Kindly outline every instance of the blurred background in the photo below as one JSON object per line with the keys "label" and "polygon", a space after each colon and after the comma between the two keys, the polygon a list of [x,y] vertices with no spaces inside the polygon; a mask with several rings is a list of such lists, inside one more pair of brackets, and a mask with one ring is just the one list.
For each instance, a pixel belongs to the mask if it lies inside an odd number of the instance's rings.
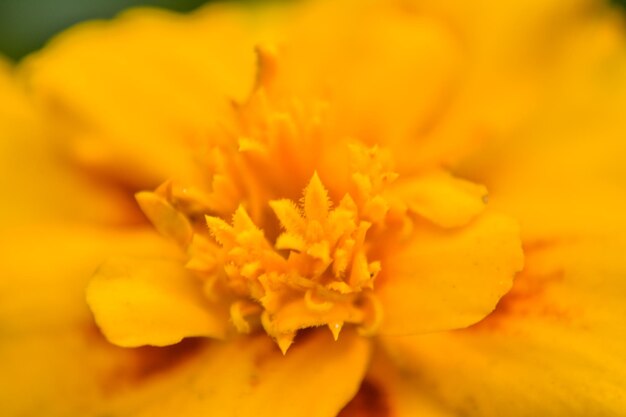
{"label": "blurred background", "polygon": [[[189,11],[213,0],[66,0],[0,0],[0,54],[4,55],[16,60],[30,52],[43,46],[47,39],[66,28],[78,22],[91,19],[110,18],[122,10],[130,7],[143,6],[155,6],[178,11]],[[617,6],[626,10],[626,0],[607,0]],[[242,1],[264,1],[262,0],[238,0]]]}
{"label": "blurred background", "polygon": [[66,28],[78,22],[91,19],[110,18],[122,10],[130,7],[143,6],[155,6],[180,11],[190,11],[210,1],[204,0],[0,0],[0,53],[14,59],[18,59],[30,52],[43,46],[47,39]]}

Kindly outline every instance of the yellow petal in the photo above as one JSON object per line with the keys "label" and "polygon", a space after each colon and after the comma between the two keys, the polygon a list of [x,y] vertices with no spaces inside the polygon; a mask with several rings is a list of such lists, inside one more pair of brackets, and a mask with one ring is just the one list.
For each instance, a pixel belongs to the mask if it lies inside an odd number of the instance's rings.
{"label": "yellow petal", "polygon": [[[2,373],[0,380],[0,401],[3,416],[34,416],[44,411],[47,416],[98,416],[108,406],[112,398],[137,386],[149,376],[164,373],[187,359],[186,346],[157,350],[153,348],[124,349],[116,347],[104,339],[93,322],[93,316],[85,302],[85,287],[92,273],[106,257],[127,254],[135,256],[168,256],[174,254],[175,247],[159,237],[153,230],[125,230],[88,228],[65,224],[16,224],[11,229],[1,228],[0,251],[2,258],[0,265],[0,291],[2,298],[0,305],[0,366]],[[67,392],[80,392],[81,395],[66,396]]]}
{"label": "yellow petal", "polygon": [[514,276],[522,267],[523,257],[516,224],[511,219],[497,214],[486,213],[467,226],[455,231],[444,231],[434,228],[421,227],[410,243],[398,249],[382,262],[383,268],[375,290],[382,304],[384,317],[380,332],[392,334],[407,334],[465,327],[482,319],[494,309],[499,299],[510,289]]}
{"label": "yellow petal", "polygon": [[[92,328],[91,333],[79,327],[49,334],[41,333],[0,341],[0,364],[3,370],[0,394],[5,415],[36,415],[45,409],[48,416],[73,416],[130,415],[138,417],[180,416],[187,417],[202,415],[239,417],[248,416],[290,417],[302,414],[304,409],[309,417],[334,417],[356,392],[369,362],[370,350],[368,341],[346,333],[339,343],[333,341],[329,332],[321,331],[296,341],[285,357],[267,336],[239,339],[229,342],[202,343],[194,340],[166,348],[147,347],[132,349],[116,347],[107,343]],[[294,384],[294,380],[306,381],[306,384]],[[69,392],[80,392],[82,395],[65,395]]]}
{"label": "yellow petal", "polygon": [[[614,234],[617,226],[623,227],[626,223],[622,207],[626,174],[624,167],[626,127],[622,110],[626,105],[626,42],[621,16],[616,16],[617,10],[606,10],[599,14],[587,13],[579,15],[575,30],[569,30],[554,52],[553,70],[543,93],[546,97],[534,111],[535,117],[515,135],[503,136],[483,147],[468,161],[462,172],[487,185],[493,196],[492,207],[518,218],[524,238],[535,240],[561,236],[587,235],[592,229],[594,233]],[[567,7],[581,7],[574,2],[567,3]]]}
{"label": "yellow petal", "polygon": [[[243,401],[240,415],[252,415],[277,417],[297,415],[305,409],[310,416],[335,416],[340,408],[354,395],[366,369],[369,357],[369,342],[353,334],[345,334],[340,343],[335,342],[327,331],[318,331],[309,342],[305,340],[298,346],[298,339],[287,353],[286,360],[280,364],[280,368],[267,375],[260,374],[260,381],[265,375],[265,382],[253,394],[253,398]],[[307,382],[306,387],[287,388],[296,375]]]}
{"label": "yellow petal", "polygon": [[[57,327],[52,331],[42,331],[8,336],[3,335],[0,345],[0,361],[3,377],[0,383],[0,398],[3,415],[12,416],[34,416],[40,414],[44,409],[47,416],[98,416],[107,407],[116,394],[137,383],[142,373],[158,372],[161,364],[149,361],[155,359],[153,352],[146,351],[140,352],[129,349],[121,349],[107,343],[96,329],[84,326]],[[69,392],[80,392],[80,395],[65,395]]]}
{"label": "yellow petal", "polygon": [[192,237],[193,232],[192,227],[189,221],[182,213],[178,211],[164,198],[152,192],[144,192],[136,193],[136,199],[141,208],[148,218],[155,226],[158,231],[166,237],[173,239],[181,246],[186,247],[189,243]]}
{"label": "yellow petal", "polygon": [[202,296],[201,282],[197,279],[177,261],[158,259],[146,259],[116,258],[108,261],[98,269],[87,288],[87,301],[93,312],[97,323],[103,332],[111,342],[124,347],[147,345],[163,346],[178,343],[185,337],[204,336],[220,338],[226,334],[228,322],[228,311],[209,304]]}
{"label": "yellow petal", "polygon": [[382,416],[405,417],[458,417],[458,415],[441,404],[436,397],[430,397],[428,391],[416,389],[419,383],[419,374],[410,373],[389,358],[383,350],[375,350],[366,376],[362,383],[356,396],[339,413],[338,417],[377,417]]}
{"label": "yellow petal", "polygon": [[127,184],[149,189],[173,176],[183,176],[190,172],[193,144],[205,138],[227,106],[229,100],[243,101],[252,87],[255,70],[254,42],[250,38],[243,13],[236,7],[221,5],[187,16],[157,10],[143,9],[128,12],[111,22],[91,22],[80,25],[64,33],[52,41],[48,47],[28,58],[22,66],[23,74],[50,117],[54,133],[70,141],[69,146],[77,159],[91,169],[99,169]]}
{"label": "yellow petal", "polygon": [[429,174],[418,176],[406,181],[399,181],[390,188],[388,198],[406,204],[408,209],[440,226],[448,228],[461,226],[466,224],[481,213],[485,208],[487,200],[487,191],[485,187],[462,179],[456,178],[444,172],[434,172]]}
{"label": "yellow petal", "polygon": [[624,240],[590,239],[546,243],[528,250],[527,265],[511,293],[504,298],[494,313],[476,326],[460,331],[403,338],[386,338],[385,342],[390,353],[404,369],[405,374],[412,375],[412,390],[426,394],[437,404],[456,410],[462,416],[502,416],[520,417],[531,415],[554,416],[606,416],[621,415],[626,407],[623,382],[626,378],[626,337],[623,330],[626,317],[626,307],[623,300],[626,265],[623,254]]}
{"label": "yellow petal", "polygon": [[[158,379],[152,390],[161,393],[156,401],[142,401],[141,395],[133,394],[128,403],[128,408],[136,411],[136,417],[178,415],[182,416],[211,415],[228,416],[291,417],[303,414],[312,417],[334,417],[356,392],[367,366],[370,350],[368,341],[348,333],[340,342],[335,342],[328,331],[317,331],[302,340],[297,339],[284,357],[273,341],[265,336],[238,339],[227,343],[212,343],[184,369],[184,378]],[[306,381],[306,384],[296,384],[295,380]],[[120,415],[126,410],[122,406]]]}
{"label": "yellow petal", "polygon": [[[450,150],[458,151],[468,141],[469,135],[456,135],[432,141],[428,134],[446,112],[459,84],[459,76],[463,66],[461,42],[455,32],[442,20],[428,14],[407,12],[406,8],[394,2],[364,2],[350,0],[339,3],[330,1],[312,2],[305,5],[304,12],[292,17],[290,39],[293,43],[286,63],[296,79],[291,87],[296,89],[307,88],[313,91],[332,91],[331,112],[341,119],[342,128],[349,134],[365,138],[380,137],[394,153],[394,158],[401,170],[416,170],[446,157]],[[332,78],[301,76],[313,73],[333,74]],[[324,31],[319,30],[319,21],[324,21]],[[350,16],[351,26],[345,24],[346,16]],[[407,148],[415,150],[407,153]],[[336,164],[346,164],[340,160]]]}
{"label": "yellow petal", "polygon": [[0,188],[7,199],[0,209],[0,228],[13,227],[18,219],[29,223],[56,220],[62,220],[69,223],[100,222],[111,224],[117,224],[136,220],[136,211],[123,192],[94,178],[84,175],[68,164],[66,158],[55,144],[48,140],[48,131],[37,108],[26,94],[14,73],[14,69],[0,57]]}
{"label": "yellow petal", "polygon": [[0,326],[5,332],[44,331],[93,321],[93,317],[85,302],[85,289],[90,277],[100,264],[109,257],[122,256],[176,256],[175,246],[160,237],[152,230],[137,228],[133,230],[102,229],[79,227],[66,224],[18,224],[0,229],[0,251],[2,258],[0,265],[0,293],[4,295],[0,307]]}

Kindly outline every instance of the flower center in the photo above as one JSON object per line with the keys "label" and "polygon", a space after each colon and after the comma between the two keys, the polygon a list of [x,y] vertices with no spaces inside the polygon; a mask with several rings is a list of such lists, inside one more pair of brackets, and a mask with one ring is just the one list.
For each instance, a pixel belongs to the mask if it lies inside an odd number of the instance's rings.
{"label": "flower center", "polygon": [[[231,321],[239,332],[246,333],[261,327],[276,340],[283,352],[289,347],[299,329],[327,325],[336,339],[345,323],[356,324],[361,334],[373,333],[381,320],[381,310],[372,290],[382,264],[368,235],[375,233],[380,237],[386,226],[389,204],[382,195],[386,186],[395,180],[390,153],[377,147],[369,148],[356,140],[325,137],[321,101],[307,107],[296,100],[276,100],[289,109],[273,108],[265,84],[270,82],[261,75],[260,85],[247,104],[233,106],[234,122],[205,153],[199,179],[182,185],[170,180],[153,193],[141,192],[137,197],[142,209],[161,232],[177,240],[189,253],[188,267],[205,280],[205,288],[209,299],[229,300]],[[326,165],[334,168],[324,172],[334,186],[335,193],[341,197],[335,207],[316,169]],[[336,173],[337,160],[347,157],[339,165],[347,165],[346,175]],[[301,192],[305,174],[308,181],[300,202],[294,201]],[[209,166],[212,170],[210,182],[205,179]],[[202,215],[210,233],[201,224]],[[324,157],[333,159],[326,164]]]}
{"label": "flower center", "polygon": [[[279,82],[271,76],[276,68],[270,53],[259,51],[261,70],[257,87],[246,103],[232,105],[221,126],[207,139],[194,145],[195,173],[167,181],[153,192],[139,192],[135,198],[146,215],[160,233],[178,243],[186,259],[139,261],[113,260],[103,265],[93,278],[86,294],[97,321],[110,340],[124,346],[147,344],[164,345],[191,336],[225,337],[229,332],[249,333],[264,330],[286,352],[300,329],[326,326],[337,340],[344,326],[352,326],[365,336],[380,332],[407,334],[468,326],[485,317],[509,288],[514,273],[521,268],[522,256],[515,222],[501,215],[485,212],[485,187],[456,178],[438,167],[411,173],[395,169],[391,150],[373,143],[383,143],[382,137],[360,140],[345,134],[346,125],[332,113],[334,109],[287,77]],[[409,140],[406,148],[419,151]]]}
{"label": "flower center", "polygon": [[[243,198],[235,210],[230,223],[218,214],[204,215],[209,234],[194,219],[193,210],[184,210],[193,206],[190,194],[168,182],[154,193],[145,192],[138,194],[138,201],[148,216],[161,232],[175,239],[186,248],[189,258],[186,266],[203,279],[207,296],[215,301],[230,302],[230,319],[239,332],[248,333],[257,328],[262,328],[275,339],[284,352],[291,344],[298,330],[311,327],[327,326],[337,339],[344,324],[354,324],[362,334],[373,334],[381,320],[381,309],[373,292],[376,277],[381,269],[378,250],[371,240],[370,235],[382,236],[390,231],[389,204],[381,194],[397,175],[387,170],[390,156],[376,148],[371,148],[352,142],[349,147],[352,158],[352,193],[346,192],[334,208],[326,188],[317,173],[313,173],[299,203],[287,198],[268,200],[267,204],[282,230],[272,242],[251,217],[247,208],[252,200]],[[213,195],[218,196],[214,180]],[[238,189],[236,193],[244,195],[246,191]]]}
{"label": "flower center", "polygon": [[[336,340],[345,324],[355,326],[361,334],[374,334],[382,321],[382,307],[375,290],[378,274],[394,266],[386,260],[399,244],[411,238],[416,220],[426,218],[446,228],[466,224],[484,208],[484,187],[454,179],[442,172],[418,177],[400,177],[395,171],[391,152],[383,147],[371,146],[342,134],[325,115],[329,107],[319,100],[303,101],[288,98],[267,74],[276,69],[270,56],[261,51],[261,72],[257,89],[244,105],[233,105],[230,121],[197,152],[198,176],[180,181],[168,181],[155,191],[138,193],[137,199],[144,212],[161,233],[177,241],[187,253],[186,267],[202,280],[205,295],[211,302],[228,305],[231,323],[238,332],[245,333],[263,329],[286,352],[300,329],[327,326]],[[387,273],[378,279],[388,280]]]}
{"label": "flower center", "polygon": [[248,317],[260,315],[260,322],[266,332],[275,338],[284,351],[291,343],[297,330],[326,324],[337,338],[344,323],[359,323],[361,331],[371,330],[378,318],[367,312],[364,305],[370,300],[375,277],[380,270],[380,262],[368,260],[366,234],[372,224],[362,219],[354,200],[348,195],[332,210],[326,190],[315,173],[304,193],[301,206],[288,199],[274,200],[269,203],[284,230],[272,246],[241,205],[234,213],[232,226],[216,216],[207,216],[206,220],[212,235],[221,247],[218,255],[222,262],[229,286],[240,298],[231,305],[231,318],[238,331],[246,333],[250,331]]}

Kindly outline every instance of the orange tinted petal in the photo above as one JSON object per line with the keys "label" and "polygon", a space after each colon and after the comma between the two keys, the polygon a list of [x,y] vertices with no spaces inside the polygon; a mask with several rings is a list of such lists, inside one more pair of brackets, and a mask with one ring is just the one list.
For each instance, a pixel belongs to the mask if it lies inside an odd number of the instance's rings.
{"label": "orange tinted petal", "polygon": [[166,375],[156,379],[152,385],[137,390],[120,401],[119,412],[123,415],[131,409],[136,416],[194,416],[198,415],[290,417],[303,414],[312,417],[333,417],[354,395],[365,372],[370,353],[369,342],[353,334],[346,334],[343,342],[335,342],[329,332],[316,331],[304,338],[297,340],[284,357],[273,341],[264,335],[242,338],[227,342],[211,343],[177,375]]}
{"label": "orange tinted petal", "polygon": [[624,240],[595,239],[546,243],[528,250],[527,265],[510,294],[505,296],[493,315],[469,329],[445,333],[402,338],[386,338],[384,343],[406,373],[413,375],[413,389],[425,393],[443,407],[457,410],[458,414],[470,416],[502,416],[520,417],[531,415],[559,416],[564,415],[619,416],[626,407],[623,382],[626,378],[626,338],[623,331],[626,309],[623,299],[626,268],[623,255]]}
{"label": "orange tinted petal", "polygon": [[[190,340],[178,345],[164,348],[148,347],[132,349],[115,347],[107,343],[96,332],[77,327],[62,331],[33,334],[0,341],[0,364],[3,370],[0,395],[6,415],[36,415],[45,409],[48,416],[90,416],[114,415],[191,417],[201,415],[242,417],[250,416],[290,417],[304,414],[311,417],[334,417],[356,392],[369,362],[370,352],[368,341],[345,332],[341,342],[334,342],[330,334],[322,331],[297,340],[285,357],[267,336],[247,337],[228,342],[205,342]],[[82,395],[68,395],[78,392]]]}
{"label": "orange tinted petal", "polygon": [[420,381],[420,375],[408,372],[388,357],[385,352],[379,349],[374,352],[372,362],[357,394],[353,399],[340,413],[337,417],[459,417],[454,411],[439,403],[437,398],[430,396],[426,390],[416,389]]}

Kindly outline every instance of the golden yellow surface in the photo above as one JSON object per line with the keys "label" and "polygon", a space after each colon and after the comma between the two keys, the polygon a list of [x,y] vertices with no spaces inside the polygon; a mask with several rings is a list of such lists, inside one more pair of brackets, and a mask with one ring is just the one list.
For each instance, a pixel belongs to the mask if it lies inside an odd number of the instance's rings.
{"label": "golden yellow surface", "polygon": [[266,5],[211,5],[185,16],[151,9],[135,9],[109,22],[87,22],[64,33],[14,67],[0,64],[0,186],[4,195],[0,215],[0,414],[10,416],[494,416],[620,416],[626,409],[625,263],[626,161],[626,48],[623,16],[600,1],[327,1]]}

